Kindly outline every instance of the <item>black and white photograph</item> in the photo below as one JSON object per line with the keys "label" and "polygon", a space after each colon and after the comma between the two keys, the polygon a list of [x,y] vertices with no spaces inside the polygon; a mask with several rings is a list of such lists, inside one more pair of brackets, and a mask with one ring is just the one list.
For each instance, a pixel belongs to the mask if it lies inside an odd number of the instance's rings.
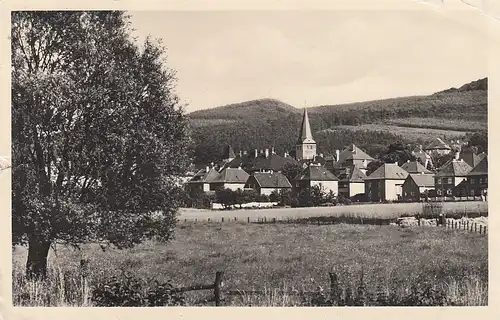
{"label": "black and white photograph", "polygon": [[12,306],[17,307],[441,307],[489,306],[488,213],[488,37],[464,9],[452,16],[413,0],[415,10],[15,10],[10,12],[11,154],[0,154],[2,182],[10,175],[11,195]]}

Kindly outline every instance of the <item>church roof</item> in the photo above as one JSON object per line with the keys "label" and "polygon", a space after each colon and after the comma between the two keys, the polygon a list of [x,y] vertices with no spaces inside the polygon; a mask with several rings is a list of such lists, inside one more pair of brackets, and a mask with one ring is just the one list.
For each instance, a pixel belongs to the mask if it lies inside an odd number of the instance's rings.
{"label": "church roof", "polygon": [[408,177],[408,172],[403,169],[396,164],[398,163],[385,163],[369,175],[365,180],[404,180]]}
{"label": "church roof", "polygon": [[409,173],[431,173],[430,171],[423,166],[420,162],[416,161],[409,161],[405,163],[400,167]]}
{"label": "church roof", "polygon": [[297,142],[298,144],[307,143],[315,143],[315,142],[312,135],[311,129],[307,112],[307,111],[304,107],[304,110],[302,122],[298,140]]}
{"label": "church roof", "polygon": [[338,178],[332,173],[324,167],[321,165],[311,164],[304,169],[295,179],[296,180],[319,181],[338,181]]}

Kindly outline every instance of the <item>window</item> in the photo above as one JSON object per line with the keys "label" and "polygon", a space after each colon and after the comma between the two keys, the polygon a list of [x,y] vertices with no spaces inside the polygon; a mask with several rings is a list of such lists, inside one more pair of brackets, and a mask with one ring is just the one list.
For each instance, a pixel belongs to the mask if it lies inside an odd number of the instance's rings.
{"label": "window", "polygon": [[437,194],[441,196],[442,194],[442,192],[439,188],[437,191]]}
{"label": "window", "polygon": [[441,178],[438,178],[437,181],[438,184],[441,184],[442,182]]}
{"label": "window", "polygon": [[473,178],[471,178],[471,184],[475,184],[475,179]]}
{"label": "window", "polygon": [[447,189],[446,192],[447,195],[451,195],[452,193],[452,189]]}
{"label": "window", "polygon": [[475,195],[475,190],[473,189],[470,190],[470,195],[473,196]]}
{"label": "window", "polygon": [[448,178],[448,182],[446,183],[450,184],[453,184],[453,179],[452,178]]}
{"label": "window", "polygon": [[486,176],[484,179],[484,183],[488,183],[488,179]]}
{"label": "window", "polygon": [[482,184],[483,182],[483,178],[479,178],[479,184]]}

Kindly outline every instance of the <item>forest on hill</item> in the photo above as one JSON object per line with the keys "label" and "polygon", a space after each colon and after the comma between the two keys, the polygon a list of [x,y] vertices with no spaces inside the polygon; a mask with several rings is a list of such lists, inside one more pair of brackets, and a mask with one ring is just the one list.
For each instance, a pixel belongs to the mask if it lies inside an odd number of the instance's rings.
{"label": "forest on hill", "polygon": [[[426,96],[404,97],[339,105],[327,105],[308,108],[313,134],[318,146],[318,153],[333,154],[336,149],[342,149],[353,142],[376,158],[391,143],[398,141],[407,144],[424,144],[435,138],[436,132],[443,133],[440,138],[451,139],[463,139],[475,132],[487,135],[487,77],[464,85],[459,88],[451,88]],[[292,149],[297,141],[302,114],[302,110],[274,99],[260,99],[189,113],[193,142],[195,163],[206,163],[219,160],[224,146],[228,144],[232,145],[235,151],[275,147],[277,153],[282,154]],[[413,128],[418,134],[408,134],[408,128]]]}

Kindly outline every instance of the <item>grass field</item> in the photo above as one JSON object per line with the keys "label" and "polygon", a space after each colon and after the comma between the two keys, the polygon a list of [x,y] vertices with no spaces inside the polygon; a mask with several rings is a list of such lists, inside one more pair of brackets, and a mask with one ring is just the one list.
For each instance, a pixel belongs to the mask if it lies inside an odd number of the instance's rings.
{"label": "grass field", "polygon": [[[357,286],[361,268],[363,265],[367,290],[372,292],[380,287],[403,293],[413,286],[428,283],[445,291],[449,301],[461,305],[487,305],[488,253],[487,236],[462,231],[428,227],[404,229],[393,226],[325,225],[321,226],[282,224],[263,225],[253,224],[229,224],[215,225],[206,223],[188,224],[178,226],[175,240],[169,244],[148,242],[131,249],[120,251],[114,249],[103,252],[96,246],[90,244],[84,248],[85,255],[90,258],[90,278],[91,288],[107,277],[127,271],[140,277],[154,277],[159,280],[172,279],[176,286],[213,283],[216,271],[224,271],[225,290],[265,290],[269,292],[263,296],[244,295],[227,300],[226,305],[264,305],[281,306],[304,305],[304,300],[299,297],[276,293],[276,289],[318,290],[319,285],[328,290],[328,271],[335,270],[342,286]],[[53,292],[64,286],[53,280],[51,288],[37,289],[22,280],[27,253],[25,248],[17,247],[13,253],[14,303],[34,304],[48,301],[43,292]],[[53,275],[76,272],[80,259],[80,252],[60,246],[50,252],[49,259]],[[186,296],[188,305],[206,305],[211,292],[187,292]],[[56,305],[82,305],[82,301],[60,298],[51,301]],[[73,288],[78,288],[78,280],[74,280]]]}
{"label": "grass field", "polygon": [[374,123],[374,124],[346,125],[335,126],[335,129],[345,129],[355,131],[381,131],[390,132],[396,135],[399,135],[411,141],[422,140],[426,140],[433,139],[436,137],[441,137],[445,139],[455,138],[459,138],[465,135],[464,131],[449,130],[437,129],[421,127],[413,127],[401,126],[389,124],[378,124]]}
{"label": "grass field", "polygon": [[401,127],[425,128],[432,129],[462,131],[468,132],[473,131],[487,130],[487,121],[473,120],[452,119],[438,118],[430,118],[412,117],[410,118],[391,119],[385,121],[384,120],[385,124],[394,125]]}
{"label": "grass field", "polygon": [[[403,215],[414,215],[422,212],[422,203],[394,203],[390,204],[367,204],[329,207],[299,208],[250,209],[234,210],[212,210],[181,208],[179,220],[206,220],[209,218],[212,220],[219,220],[223,217],[226,219],[234,219],[234,217],[245,220],[248,216],[251,221],[257,221],[258,218],[300,218],[324,216],[345,216],[369,218],[384,218],[388,219],[401,217]],[[466,201],[463,202],[444,202],[443,207],[444,213],[457,213],[465,215],[469,213],[488,212],[488,202]]]}

